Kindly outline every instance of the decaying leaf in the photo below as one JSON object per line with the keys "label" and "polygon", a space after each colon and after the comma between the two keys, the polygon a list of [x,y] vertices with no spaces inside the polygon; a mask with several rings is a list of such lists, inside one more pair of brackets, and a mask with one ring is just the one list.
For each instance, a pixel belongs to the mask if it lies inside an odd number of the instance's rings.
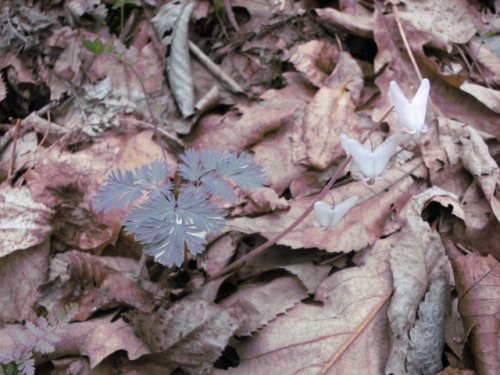
{"label": "decaying leaf", "polygon": [[308,296],[303,286],[297,278],[293,276],[289,276],[276,279],[270,282],[262,284],[252,284],[244,286],[239,290],[228,298],[222,301],[222,305],[227,307],[234,305],[241,306],[248,316],[235,333],[237,336],[247,336],[260,329],[280,314],[284,313],[302,300]]}
{"label": "decaying leaf", "polygon": [[151,296],[139,286],[133,275],[137,267],[137,262],[131,259],[116,257],[98,257],[76,251],[68,251],[55,257],[51,262],[49,282],[41,288],[41,296],[38,303],[50,311],[57,311],[70,303],[76,303],[78,307],[74,320],[85,320],[98,310],[107,310],[123,304],[135,307],[141,311],[151,311],[154,305]]}
{"label": "decaying leaf", "polygon": [[137,335],[161,358],[178,366],[185,371],[192,374],[204,374],[209,373],[215,361],[227,344],[229,339],[245,319],[245,314],[241,307],[235,306],[223,308],[202,299],[184,299],[167,310],[162,309],[156,313],[148,313],[132,312],[127,315],[131,322]]}

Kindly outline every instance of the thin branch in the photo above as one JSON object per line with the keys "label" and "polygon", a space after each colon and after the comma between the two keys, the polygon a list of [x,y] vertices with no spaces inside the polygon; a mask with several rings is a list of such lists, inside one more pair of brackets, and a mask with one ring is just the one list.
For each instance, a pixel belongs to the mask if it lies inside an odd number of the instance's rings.
{"label": "thin branch", "polygon": [[370,313],[363,321],[361,324],[345,343],[323,367],[319,375],[325,375],[329,370],[342,355],[348,350],[351,345],[361,334],[372,321],[390,299],[394,291],[391,287],[390,291],[385,294],[380,302]]}

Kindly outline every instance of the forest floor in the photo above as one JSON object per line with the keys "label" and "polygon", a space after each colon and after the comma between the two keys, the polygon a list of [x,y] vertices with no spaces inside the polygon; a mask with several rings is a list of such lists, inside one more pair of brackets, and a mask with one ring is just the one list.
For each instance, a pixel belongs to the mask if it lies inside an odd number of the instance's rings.
{"label": "forest floor", "polygon": [[0,374],[433,374],[500,374],[500,368],[500,54],[500,4],[486,0],[358,1],[270,0],[27,0],[2,2],[0,10],[0,362]]}

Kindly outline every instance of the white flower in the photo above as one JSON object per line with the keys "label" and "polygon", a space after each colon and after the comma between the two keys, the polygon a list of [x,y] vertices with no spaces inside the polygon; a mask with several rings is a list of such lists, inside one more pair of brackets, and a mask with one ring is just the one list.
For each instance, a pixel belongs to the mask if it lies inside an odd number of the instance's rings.
{"label": "white flower", "polygon": [[321,201],[315,202],[314,206],[314,210],[316,222],[321,229],[325,230],[336,225],[358,201],[358,196],[354,196],[335,206],[325,202]]}
{"label": "white flower", "polygon": [[357,141],[348,137],[344,134],[341,134],[340,138],[342,146],[348,156],[352,156],[352,160],[350,170],[351,176],[356,179],[363,179],[369,184],[373,184],[376,178],[383,174],[390,159],[394,154],[398,145],[400,137],[396,134],[388,138],[372,152],[366,147]]}
{"label": "white flower", "polygon": [[423,79],[413,99],[408,100],[395,81],[391,81],[389,91],[389,95],[396,112],[396,117],[398,125],[401,131],[406,133],[413,134],[418,138],[421,132],[425,133],[428,129],[425,123],[426,112],[430,88],[430,83],[428,79]]}

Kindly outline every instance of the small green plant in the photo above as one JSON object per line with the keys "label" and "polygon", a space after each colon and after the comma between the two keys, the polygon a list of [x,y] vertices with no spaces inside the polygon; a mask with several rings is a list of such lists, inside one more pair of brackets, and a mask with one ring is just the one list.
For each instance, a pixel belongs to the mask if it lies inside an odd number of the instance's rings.
{"label": "small green plant", "polygon": [[14,341],[16,345],[12,348],[5,348],[0,354],[0,375],[15,375],[19,374],[28,375],[35,375],[35,356],[50,353],[55,350],[55,344],[60,341],[60,337],[64,332],[66,324],[72,319],[76,312],[77,304],[70,304],[60,311],[56,313],[49,313],[47,317],[38,317],[36,322],[26,321],[24,331],[15,331]]}
{"label": "small green plant", "polygon": [[[169,170],[164,161],[156,160],[150,165],[144,165],[132,171],[117,171],[110,174],[104,187],[99,190],[95,197],[94,204],[96,211],[106,211],[116,208],[131,208],[124,220],[125,231],[134,235],[136,239],[143,244],[145,253],[154,257],[156,261],[166,266],[181,265],[188,253],[195,255],[203,252],[207,233],[216,233],[224,229],[226,212],[215,202],[233,202],[237,199],[232,186],[236,185],[246,189],[261,187],[265,182],[263,171],[260,167],[252,163],[250,154],[246,153],[239,154],[205,150],[197,151],[189,149],[181,157],[181,162],[177,172],[183,178],[180,187],[176,190],[169,178]],[[142,196],[142,203],[136,204]]]}

